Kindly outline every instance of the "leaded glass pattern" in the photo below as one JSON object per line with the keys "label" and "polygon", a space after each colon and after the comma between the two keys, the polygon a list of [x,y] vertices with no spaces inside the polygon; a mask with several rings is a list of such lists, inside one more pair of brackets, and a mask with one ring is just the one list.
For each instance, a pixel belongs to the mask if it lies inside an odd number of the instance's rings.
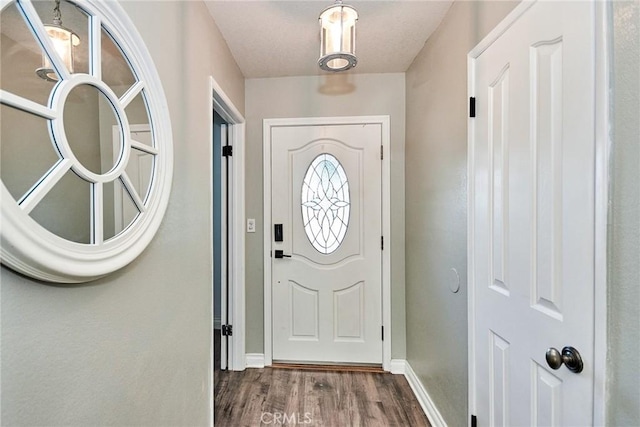
{"label": "leaded glass pattern", "polygon": [[302,186],[301,203],[304,229],[310,242],[316,250],[323,254],[330,254],[338,249],[344,238],[348,229],[350,209],[350,202],[349,185],[345,170],[337,159],[332,154],[324,153],[316,157],[311,163],[305,175]]}

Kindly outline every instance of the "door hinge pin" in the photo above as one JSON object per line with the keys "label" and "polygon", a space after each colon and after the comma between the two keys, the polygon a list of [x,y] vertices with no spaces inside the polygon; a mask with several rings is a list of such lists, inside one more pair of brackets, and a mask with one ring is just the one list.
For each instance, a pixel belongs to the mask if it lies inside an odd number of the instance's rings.
{"label": "door hinge pin", "polygon": [[233,154],[233,148],[231,145],[227,145],[222,148],[222,156],[225,157],[231,157]]}
{"label": "door hinge pin", "polygon": [[471,415],[471,427],[477,427],[477,417],[475,415]]}
{"label": "door hinge pin", "polygon": [[471,118],[475,118],[476,116],[476,98],[474,97],[470,97],[469,100],[469,114]]}
{"label": "door hinge pin", "polygon": [[381,333],[382,341],[384,341],[384,326],[381,326]]}
{"label": "door hinge pin", "polygon": [[384,250],[384,236],[381,236],[381,250]]}
{"label": "door hinge pin", "polygon": [[384,158],[384,148],[381,144],[380,149],[380,159],[383,160]]}
{"label": "door hinge pin", "polygon": [[221,328],[221,335],[224,336],[233,336],[232,325],[222,325]]}

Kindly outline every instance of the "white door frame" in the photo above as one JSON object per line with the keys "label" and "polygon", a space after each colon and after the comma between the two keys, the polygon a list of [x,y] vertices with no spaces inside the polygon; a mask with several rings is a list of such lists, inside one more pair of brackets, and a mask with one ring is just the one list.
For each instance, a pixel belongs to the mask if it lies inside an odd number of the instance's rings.
{"label": "white door frame", "polygon": [[[595,193],[594,207],[595,211],[594,292],[595,299],[594,312],[594,400],[593,415],[594,425],[605,425],[606,398],[607,300],[607,232],[611,138],[609,127],[610,121],[609,110],[610,100],[609,96],[611,55],[611,3],[595,1],[595,71],[595,107],[594,118],[595,140]],[[495,41],[511,27],[517,19],[534,4],[537,0],[524,0],[468,54],[468,88],[469,97],[475,97],[475,60]],[[476,414],[475,387],[475,346],[475,283],[470,273],[468,280],[468,372],[469,380],[468,389],[469,411],[467,419],[471,422],[471,414]],[[475,231],[473,221],[475,210],[473,193],[475,188],[473,159],[474,118],[468,118],[468,231],[467,254],[468,259],[467,272],[474,271],[474,252],[471,248]]]}
{"label": "white door frame", "polygon": [[264,323],[264,362],[266,366],[272,365],[272,331],[271,294],[272,290],[271,243],[271,130],[276,127],[297,126],[316,126],[362,124],[380,124],[382,128],[381,137],[383,154],[382,165],[382,231],[386,244],[382,253],[382,323],[384,328],[383,353],[382,358],[384,371],[389,371],[391,362],[391,275],[391,262],[390,177],[390,116],[356,116],[350,117],[293,118],[271,119],[263,119],[263,165],[264,199]]}
{"label": "white door frame", "polygon": [[[214,109],[227,123],[227,131],[229,139],[229,144],[233,146],[233,154],[230,161],[229,192],[229,238],[230,246],[228,255],[230,284],[229,289],[229,316],[233,331],[233,336],[229,337],[229,362],[227,369],[237,371],[245,370],[245,242],[244,227],[245,205],[244,201],[245,195],[245,163],[244,159],[245,141],[245,119],[214,78],[210,77],[210,93],[209,113],[210,135],[209,153],[210,159],[210,178],[209,182],[210,198],[213,201],[213,115]],[[212,293],[211,310],[210,386],[211,402],[213,402],[213,388],[214,344],[213,329],[214,316],[213,293],[213,280],[211,286]],[[213,242],[210,247],[211,268],[213,271]],[[210,217],[211,230],[213,230],[213,210],[211,210]]]}

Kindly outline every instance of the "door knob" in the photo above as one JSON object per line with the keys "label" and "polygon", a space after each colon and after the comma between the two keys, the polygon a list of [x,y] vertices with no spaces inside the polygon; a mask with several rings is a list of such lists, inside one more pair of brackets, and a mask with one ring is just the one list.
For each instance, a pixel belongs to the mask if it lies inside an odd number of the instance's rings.
{"label": "door knob", "polygon": [[548,349],[546,353],[546,360],[548,364],[552,369],[557,370],[564,363],[569,370],[575,373],[580,373],[583,369],[583,362],[580,353],[575,348],[568,346],[563,348],[561,353],[553,347]]}

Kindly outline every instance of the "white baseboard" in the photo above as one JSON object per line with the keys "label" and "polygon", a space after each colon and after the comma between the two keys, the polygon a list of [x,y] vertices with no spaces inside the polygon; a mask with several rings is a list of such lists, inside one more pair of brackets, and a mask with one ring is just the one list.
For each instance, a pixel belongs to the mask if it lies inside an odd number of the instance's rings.
{"label": "white baseboard", "polygon": [[428,419],[433,427],[447,427],[447,425],[431,398],[416,374],[406,360],[395,359],[391,361],[392,373],[397,373],[392,369],[394,369],[399,373],[403,373]]}
{"label": "white baseboard", "polygon": [[389,367],[390,367],[389,372],[393,374],[399,374],[404,375],[406,371],[406,364],[407,364],[406,360],[402,359],[391,359]]}
{"label": "white baseboard", "polygon": [[221,329],[221,318],[219,317],[214,317],[214,329]]}
{"label": "white baseboard", "polygon": [[264,368],[265,366],[265,361],[264,354],[258,353],[247,353],[246,356],[246,368]]}

